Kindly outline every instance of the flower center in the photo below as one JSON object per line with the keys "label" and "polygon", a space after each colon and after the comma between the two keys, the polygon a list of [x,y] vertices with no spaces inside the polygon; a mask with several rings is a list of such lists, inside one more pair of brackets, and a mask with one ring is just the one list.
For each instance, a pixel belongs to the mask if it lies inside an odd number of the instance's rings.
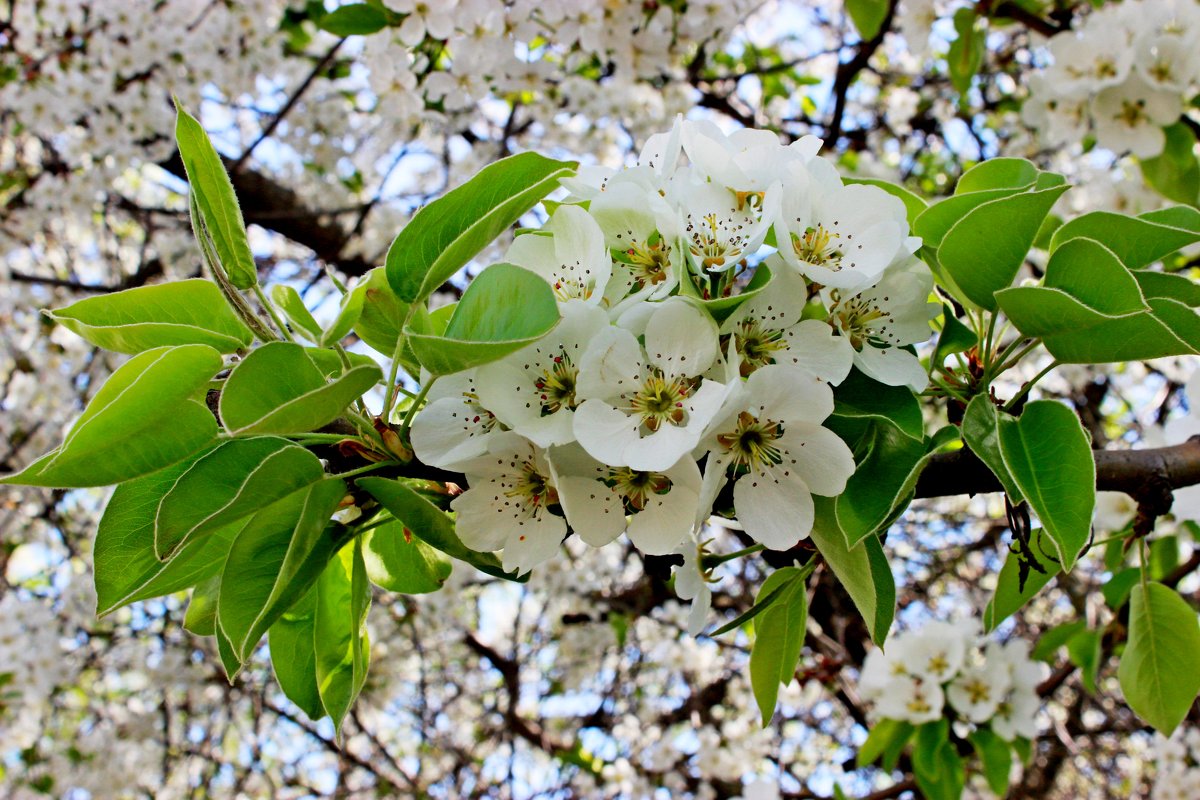
{"label": "flower center", "polygon": [[462,393],[468,407],[468,417],[472,423],[481,425],[485,433],[490,431],[498,424],[494,414],[483,407],[477,394],[473,387]]}
{"label": "flower center", "polygon": [[630,266],[636,284],[635,289],[640,290],[648,285],[656,285],[666,280],[671,265],[669,252],[661,239],[654,242],[641,243],[633,242],[624,253]]}
{"label": "flower center", "polygon": [[687,414],[684,403],[692,387],[687,379],[679,377],[669,379],[657,372],[646,379],[639,390],[630,401],[630,409],[632,413],[641,417],[643,426],[650,432],[656,432],[664,422],[676,425],[686,424]]}
{"label": "flower center", "polygon": [[843,255],[837,244],[842,235],[825,228],[822,223],[815,226],[809,226],[802,235],[792,234],[792,244],[797,257],[804,262],[818,266],[829,266],[834,270],[840,269],[840,262]]}
{"label": "flower center", "polygon": [[977,678],[973,678],[965,683],[963,688],[966,693],[971,704],[978,704],[986,702],[990,699],[990,686],[985,682]]}
{"label": "flower center", "polygon": [[1144,109],[1146,102],[1143,98],[1135,101],[1123,100],[1120,112],[1116,115],[1116,120],[1130,127],[1136,127],[1143,122],[1150,120]]}
{"label": "flower center", "polygon": [[627,467],[609,469],[609,477],[603,482],[621,494],[626,513],[634,513],[645,508],[652,495],[660,495],[668,493],[672,484],[670,479],[662,473],[633,470]]}
{"label": "flower center", "polygon": [[865,344],[883,347],[892,344],[886,341],[888,327],[891,321],[892,315],[890,311],[885,311],[878,303],[867,301],[859,295],[842,301],[833,291],[834,301],[831,317],[835,324],[850,341],[855,350],[861,351]]}
{"label": "flower center", "polygon": [[576,409],[576,386],[578,370],[567,354],[563,353],[554,357],[552,365],[535,381],[535,386],[540,394],[541,406],[541,416],[547,416],[556,413],[564,408],[572,410]]}
{"label": "flower center", "polygon": [[690,252],[700,260],[704,270],[720,271],[742,258],[745,244],[745,240],[739,232],[743,226],[732,219],[719,218],[714,212],[702,217],[698,224],[689,216],[687,231],[691,239]]}
{"label": "flower center", "polygon": [[783,335],[783,331],[764,328],[761,320],[754,318],[747,318],[742,320],[734,333],[736,350],[743,357],[740,369],[741,375],[745,377],[758,368],[775,362],[775,354],[787,348],[787,342]]}
{"label": "flower center", "polygon": [[594,279],[589,268],[585,268],[580,261],[576,261],[572,264],[562,264],[554,277],[553,290],[558,300],[565,302],[572,299],[589,299],[594,290]]}
{"label": "flower center", "polygon": [[910,712],[917,714],[927,713],[931,711],[932,707],[922,692],[918,690],[905,705]]}
{"label": "flower center", "polygon": [[934,675],[941,675],[949,669],[950,665],[945,653],[937,653],[930,656],[927,665],[927,670]]}
{"label": "flower center", "polygon": [[732,455],[732,465],[736,471],[753,471],[777,465],[783,462],[783,455],[776,443],[785,431],[780,423],[769,420],[760,420],[747,412],[742,412],[738,417],[736,426],[733,430],[717,436],[718,443]]}
{"label": "flower center", "polygon": [[526,460],[521,465],[521,471],[515,479],[511,488],[504,493],[506,497],[514,498],[531,513],[535,515],[547,506],[558,503],[557,492],[551,485],[548,477],[542,474],[532,460]]}

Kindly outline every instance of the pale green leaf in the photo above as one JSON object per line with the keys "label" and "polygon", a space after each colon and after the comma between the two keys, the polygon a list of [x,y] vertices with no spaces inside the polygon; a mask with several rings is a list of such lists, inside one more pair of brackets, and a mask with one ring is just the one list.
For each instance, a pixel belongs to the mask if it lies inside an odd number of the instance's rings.
{"label": "pale green leaf", "polygon": [[764,728],[769,723],[774,713],[780,685],[786,686],[794,677],[804,643],[808,604],[803,570],[796,567],[785,567],[770,574],[759,589],[756,605],[777,589],[781,589],[779,599],[768,606],[754,619],[755,637],[751,653],[749,666],[752,689],[761,714]]}
{"label": "pale green leaf", "polygon": [[845,535],[837,525],[832,499],[814,496],[816,518],[810,535],[815,545],[851,598],[865,621],[873,641],[880,646],[885,641],[895,615],[896,605],[896,591],[895,582],[878,536],[869,535],[856,548],[850,549]]}
{"label": "pale green leaf", "polygon": [[443,554],[412,534],[399,522],[389,522],[373,529],[364,536],[364,558],[368,575],[372,582],[386,590],[406,594],[418,594],[438,591],[451,574],[452,562]]}
{"label": "pale green leaf", "polygon": [[1200,690],[1200,671],[1195,668],[1200,662],[1200,629],[1195,611],[1177,592],[1160,583],[1137,584],[1132,590],[1128,640],[1118,668],[1118,678],[1126,700],[1135,713],[1163,735],[1169,737],[1187,714]]}
{"label": "pale green leaf", "polygon": [[325,710],[334,722],[336,734],[340,739],[341,723],[365,683],[370,651],[365,622],[371,596],[360,547],[345,547],[328,565],[317,582],[314,619],[315,671],[320,699]]}

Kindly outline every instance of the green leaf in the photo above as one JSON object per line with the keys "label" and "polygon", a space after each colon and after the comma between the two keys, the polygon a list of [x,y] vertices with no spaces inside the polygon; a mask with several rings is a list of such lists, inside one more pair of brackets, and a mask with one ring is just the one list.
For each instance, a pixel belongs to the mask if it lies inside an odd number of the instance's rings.
{"label": "green leaf", "polygon": [[1159,583],[1136,585],[1131,594],[1128,642],[1119,664],[1118,678],[1127,702],[1136,714],[1162,734],[1169,737],[1187,714],[1200,689],[1200,672],[1195,667],[1200,661],[1200,629],[1195,611],[1177,592]]}
{"label": "green leaf", "polygon": [[[750,280],[737,295],[704,299],[695,282],[689,278],[680,282],[680,295],[686,297],[697,306],[702,308],[719,324],[729,318],[741,305],[757,295],[769,290],[774,275],[766,264],[759,264]],[[682,264],[684,257],[681,250],[678,256],[671,257]]]}
{"label": "green leaf", "polygon": [[739,628],[746,624],[764,611],[782,597],[785,586],[777,586],[774,590],[764,595],[760,592],[754,603],[748,610],[739,615],[735,619],[713,631],[709,636],[714,638]]}
{"label": "green leaf", "polygon": [[359,282],[354,288],[343,295],[339,307],[339,311],[333,322],[322,334],[318,342],[321,347],[330,347],[338,343],[349,334],[351,330],[357,323],[363,311],[366,292],[368,287],[365,282]]}
{"label": "green leaf", "polygon": [[314,624],[315,671],[321,704],[334,722],[336,735],[340,739],[342,721],[364,685],[369,664],[370,648],[365,625],[371,594],[361,550],[356,539],[355,547],[346,547],[329,563],[316,584]]}
{"label": "green leaf", "polygon": [[203,540],[183,549],[167,564],[157,557],[154,546],[154,527],[156,512],[161,498],[189,466],[187,461],[118,486],[109,500],[98,527],[93,552],[94,578],[97,595],[97,616],[104,616],[123,606],[136,601],[169,594],[191,587],[220,572],[228,549],[238,529],[236,526],[222,528]]}
{"label": "green leaf", "polygon": [[885,385],[867,377],[857,370],[852,370],[846,380],[835,388],[835,408],[833,414],[838,417],[886,422],[905,435],[919,441],[923,439],[924,422],[919,403],[909,387]]}
{"label": "green leaf", "polygon": [[321,479],[325,473],[321,463],[310,451],[277,437],[254,437],[223,442],[190,465],[159,493],[156,515],[152,513],[153,532],[152,546],[159,559],[167,559],[201,534],[220,528],[242,519],[286,496]]}
{"label": "green leaf", "polygon": [[1052,241],[1053,250],[1076,238],[1087,238],[1101,243],[1114,253],[1126,268],[1135,269],[1151,264],[1176,251],[1200,240],[1200,231],[1181,222],[1180,218],[1145,215],[1136,217],[1107,212],[1092,212],[1066,222],[1055,234]]}
{"label": "green leaf", "polygon": [[[1042,572],[1028,568],[1023,587],[1020,575],[1022,568],[1021,557],[1015,552],[1009,551],[998,577],[996,588],[984,611],[983,620],[986,634],[992,632],[1005,620],[1025,605],[1029,600],[1040,592],[1059,572],[1059,566],[1039,557]],[[1042,529],[1036,529],[1031,533],[1032,548],[1035,553],[1041,554],[1047,545],[1042,544]]]}
{"label": "green leaf", "polygon": [[889,4],[886,0],[846,0],[845,7],[861,38],[865,41],[874,39],[879,33],[882,25],[887,16]]}
{"label": "green leaf", "polygon": [[577,163],[556,161],[534,153],[522,153],[503,159],[484,168],[469,181],[421,209],[396,237],[386,256],[387,278],[399,299],[410,304],[422,301],[556,187],[560,179],[573,173]]}
{"label": "green leaf", "polygon": [[256,349],[235,367],[226,381],[219,407],[221,418],[227,431],[236,435],[275,433],[300,433],[315,430],[333,421],[354,401],[382,379],[381,370],[374,364],[360,364],[351,368],[331,382],[326,382],[325,376],[300,345],[284,342],[272,342]]}
{"label": "green leaf", "polygon": [[913,234],[921,237],[923,246],[935,253],[946,234],[955,224],[974,209],[990,201],[1019,194],[1022,190],[1008,188],[972,192],[965,194],[956,194],[931,205],[917,217],[913,224]]}
{"label": "green leaf", "polygon": [[402,328],[409,311],[409,305],[398,298],[388,283],[385,268],[379,267],[368,272],[360,285],[365,286],[363,308],[354,331],[368,346],[389,357],[395,352],[396,346],[402,335]]}
{"label": "green leaf", "polygon": [[1090,694],[1097,694],[1096,680],[1102,657],[1102,649],[1103,631],[1098,629],[1085,629],[1079,631],[1066,642],[1068,657],[1072,664],[1079,668],[1082,685]]}
{"label": "green leaf", "polygon": [[914,778],[926,800],[959,800],[965,785],[965,769],[962,759],[949,740],[949,722],[943,719],[917,726],[912,758]]}
{"label": "green leaf", "polygon": [[998,189],[1015,189],[1024,190],[1033,186],[1038,178],[1040,171],[1033,163],[1024,158],[989,158],[965,171],[957,183],[953,193],[959,195],[974,192]]}
{"label": "green leaf", "polygon": [[965,297],[977,306],[993,311],[997,308],[994,293],[1011,285],[1026,257],[1051,207],[1068,187],[1060,186],[1049,189],[1022,193],[985,202],[969,212],[948,230],[937,251],[937,258],[941,266],[953,279]]}
{"label": "green leaf", "polygon": [[320,342],[322,329],[308,309],[299,293],[294,287],[284,284],[278,284],[272,287],[271,295],[272,299],[287,319],[293,332],[312,342]]}
{"label": "green leaf", "polygon": [[977,395],[968,402],[961,425],[961,429],[964,441],[970,450],[987,466],[1000,482],[1012,503],[1020,503],[1024,498],[1001,455],[999,437],[1000,412],[988,395]]}
{"label": "green leaf", "polygon": [[316,670],[315,617],[317,591],[314,587],[288,611],[283,614],[268,630],[268,643],[272,666],[278,683],[284,694],[310,718],[315,721],[325,716],[317,683]]}
{"label": "green leaf", "polygon": [[1018,420],[1003,416],[999,421],[999,444],[1004,463],[1024,497],[1036,513],[1047,535],[1054,543],[1064,572],[1069,572],[1090,536],[1095,499],[1096,469],[1089,438],[1075,413],[1064,405],[1053,400],[1039,400],[1027,404]]}
{"label": "green leaf", "polygon": [[191,633],[201,636],[215,636],[216,632],[217,607],[221,578],[220,572],[216,572],[208,578],[196,585],[192,592],[183,623],[183,627]]}
{"label": "green leaf", "polygon": [[780,684],[785,686],[793,680],[803,646],[808,609],[807,595],[803,571],[796,567],[785,567],[772,573],[760,586],[756,603],[778,588],[782,590],[778,601],[771,604],[755,618],[755,637],[750,657],[750,674],[752,687],[761,715],[764,728],[768,725],[775,710]]}
{"label": "green leaf", "polygon": [[1190,307],[1200,306],[1200,284],[1182,275],[1145,270],[1139,270],[1132,273],[1144,297],[1148,299],[1155,298],[1167,298],[1176,300]]}
{"label": "green leaf", "polygon": [[418,538],[451,557],[470,564],[486,574],[511,580],[518,580],[516,573],[504,572],[499,559],[493,553],[482,553],[469,549],[456,534],[454,524],[446,514],[403,483],[390,479],[374,477],[364,477],[356,480],[356,484],[368,493]]}
{"label": "green leaf", "polygon": [[1080,632],[1086,630],[1086,621],[1081,619],[1057,625],[1045,632],[1038,640],[1031,653],[1031,659],[1052,663],[1056,656],[1059,649],[1063,647]]}
{"label": "green leaf", "polygon": [[965,94],[970,88],[974,77],[982,65],[986,50],[985,31],[977,24],[978,18],[973,8],[960,8],[954,15],[954,26],[957,32],[957,38],[951,42],[947,58],[951,82],[956,90],[961,94]]}
{"label": "green leaf", "polygon": [[856,767],[861,768],[867,766],[889,753],[902,749],[912,737],[916,729],[912,724],[905,721],[884,718],[877,721],[870,729],[867,739],[860,748],[856,758]]}
{"label": "green leaf", "polygon": [[989,728],[978,728],[969,734],[968,738],[979,757],[983,767],[983,773],[989,787],[999,798],[1007,794],[1013,755],[1009,744]]}
{"label": "green leaf", "polygon": [[220,353],[206,345],[195,344],[151,349],[132,358],[113,373],[94,396],[61,445],[26,467],[23,471],[0,478],[0,483],[55,487],[85,487],[115,484],[145,475],[187,458],[216,440],[216,421],[203,403],[197,400],[222,365]]}
{"label": "green leaf", "polygon": [[[1127,602],[1133,587],[1140,580],[1141,572],[1138,567],[1128,567],[1117,572],[1100,588],[1106,603],[1113,611],[1118,611]],[[1117,545],[1122,544],[1118,540]]]}
{"label": "green leaf", "polygon": [[340,37],[374,34],[388,26],[390,19],[387,11],[379,5],[368,3],[351,3],[340,6],[333,11],[317,18],[316,23],[319,28]]}
{"label": "green leaf", "polygon": [[1140,165],[1142,174],[1147,183],[1160,194],[1170,200],[1195,206],[1200,198],[1200,166],[1194,153],[1196,138],[1189,126],[1181,121],[1163,129],[1166,136],[1163,152],[1157,157],[1141,160]]}
{"label": "green leaf", "polygon": [[456,307],[443,335],[424,334],[407,329],[408,341],[421,364],[435,376],[450,374],[496,360],[538,340],[556,326],[560,317],[554,293],[546,281],[531,271],[511,264],[496,264],[484,270],[470,284]]}
{"label": "green leaf", "polygon": [[218,607],[219,623],[242,662],[247,660],[268,628],[308,591],[346,538],[328,530],[331,516],[346,493],[346,485],[340,479],[326,479],[297,491],[257,512],[246,524],[233,543],[225,563]]}
{"label": "green leaf", "polygon": [[905,205],[907,219],[911,227],[919,215],[928,208],[928,203],[918,195],[899,185],[888,181],[873,178],[853,177],[844,177],[843,184],[864,184],[878,187],[901,200]]}
{"label": "green leaf", "polygon": [[832,498],[814,497],[816,515],[811,537],[820,552],[852,599],[863,618],[873,641],[882,646],[894,618],[896,607],[896,593],[895,582],[878,536],[871,535],[862,541],[861,545],[852,549],[848,546],[845,534],[838,527]]}
{"label": "green leaf", "polygon": [[417,538],[399,522],[390,522],[373,529],[365,535],[363,547],[367,573],[372,582],[386,590],[406,594],[418,594],[438,591],[451,574],[453,563],[439,551]]}
{"label": "green leaf", "polygon": [[215,636],[217,643],[219,657],[228,680],[232,684],[243,667],[243,663],[236,653],[228,637],[219,624],[219,599],[218,601],[218,623],[215,629]]}
{"label": "green leaf", "polygon": [[871,447],[859,463],[842,494],[835,499],[837,521],[852,548],[866,537],[879,530],[906,507],[920,474],[932,453],[949,439],[957,439],[957,430],[950,425],[932,439],[915,440],[901,433],[893,425],[875,425]]}
{"label": "green leaf", "polygon": [[245,225],[232,184],[221,159],[202,126],[176,101],[177,116],[176,127],[176,139],[191,191],[202,217],[203,227],[211,237],[218,259],[230,282],[238,289],[248,289],[257,284],[257,270],[249,244]]}
{"label": "green leaf", "polygon": [[978,337],[974,332],[955,317],[951,308],[943,303],[943,327],[938,339],[932,358],[932,364],[936,367],[943,366],[946,358],[953,354],[964,352],[978,345]]}
{"label": "green leaf", "polygon": [[93,345],[115,352],[134,354],[157,347],[190,344],[207,345],[223,353],[232,353],[247,348],[253,341],[253,334],[232,311],[216,285],[204,279],[192,279],[150,286],[144,286],[82,300],[67,307],[47,312],[49,316]]}

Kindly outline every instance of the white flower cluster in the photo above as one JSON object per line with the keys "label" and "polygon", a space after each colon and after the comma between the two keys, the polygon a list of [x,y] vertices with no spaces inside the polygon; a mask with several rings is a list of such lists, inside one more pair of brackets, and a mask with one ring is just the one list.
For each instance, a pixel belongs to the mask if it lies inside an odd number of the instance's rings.
{"label": "white flower cluster", "polygon": [[[19,711],[23,708],[40,711],[47,698],[55,688],[73,679],[74,671],[59,642],[60,623],[48,604],[34,600],[21,601],[15,592],[9,592],[0,602],[0,676],[5,676],[0,682],[0,721],[7,711]],[[0,735],[0,745],[6,743],[8,737]],[[0,730],[11,724],[10,720],[0,724]]]}
{"label": "white flower cluster", "polygon": [[1018,737],[1037,738],[1036,715],[1041,703],[1036,686],[1046,677],[1047,665],[1030,659],[1027,642],[1015,639],[1002,644],[994,641],[982,642],[977,620],[953,623],[932,622],[919,629],[892,635],[882,650],[872,650],[865,661],[860,678],[860,690],[864,698],[874,702],[877,716],[918,725],[943,718],[947,702],[960,719],[977,725],[990,724],[992,730],[1008,742]]}
{"label": "white flower cluster", "polygon": [[453,502],[459,534],[471,548],[503,551],[505,567],[525,571],[555,555],[569,527],[595,547],[626,534],[642,552],[660,554],[673,551],[708,517],[714,501],[729,480],[739,522],[754,540],[783,550],[809,533],[814,515],[812,495],[837,495],[855,468],[850,449],[822,423],[833,410],[833,387],[846,378],[853,366],[885,384],[923,387],[927,377],[916,356],[901,347],[929,337],[931,275],[914,253],[902,202],[877,187],[844,184],[831,164],[815,156],[821,143],[811,136],[784,147],[773,133],[744,129],[727,136],[711,123],[679,121],[670,132],[651,136],[636,166],[618,171],[589,167],[565,182],[572,195],[554,211],[544,229],[518,236],[504,259],[545,277],[558,299],[563,321],[544,338],[503,360],[436,381],[412,428],[412,441],[422,462],[465,472],[471,488]]}
{"label": "white flower cluster", "polygon": [[1180,726],[1169,739],[1157,733],[1154,740],[1154,753],[1157,773],[1151,796],[1152,800],[1192,800],[1200,795],[1200,729]]}
{"label": "white flower cluster", "polygon": [[1053,63],[1042,73],[1029,76],[1030,95],[1021,114],[1026,123],[1039,130],[1046,144],[1056,146],[1080,142],[1091,128],[1099,145],[1118,153],[1130,151],[1141,159],[1161,154],[1165,140],[1162,127],[1177,121],[1185,105],[1200,92],[1200,51],[1194,46],[1200,30],[1200,4],[1194,0],[1133,0],[1104,6],[1089,14],[1078,28],[1052,37],[1047,48]]}

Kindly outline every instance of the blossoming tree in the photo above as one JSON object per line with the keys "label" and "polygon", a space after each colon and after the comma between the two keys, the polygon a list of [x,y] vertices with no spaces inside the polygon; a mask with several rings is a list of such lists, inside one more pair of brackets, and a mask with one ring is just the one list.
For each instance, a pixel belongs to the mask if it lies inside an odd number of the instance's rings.
{"label": "blossoming tree", "polygon": [[[1200,350],[1200,293],[1192,276],[1200,226],[1192,103],[1198,76],[1187,37],[1200,23],[1197,3],[898,3],[882,0],[755,8],[741,4],[261,3],[9,3],[3,28],[5,255],[13,336],[6,365],[7,493],[0,673],[5,780],[18,794],[459,794],[736,797],[1069,796],[1142,777],[1127,760],[1158,746],[1158,793],[1187,797],[1200,681],[1192,494],[1200,472],[1182,384]],[[1134,170],[1117,191],[1071,188]]]}

